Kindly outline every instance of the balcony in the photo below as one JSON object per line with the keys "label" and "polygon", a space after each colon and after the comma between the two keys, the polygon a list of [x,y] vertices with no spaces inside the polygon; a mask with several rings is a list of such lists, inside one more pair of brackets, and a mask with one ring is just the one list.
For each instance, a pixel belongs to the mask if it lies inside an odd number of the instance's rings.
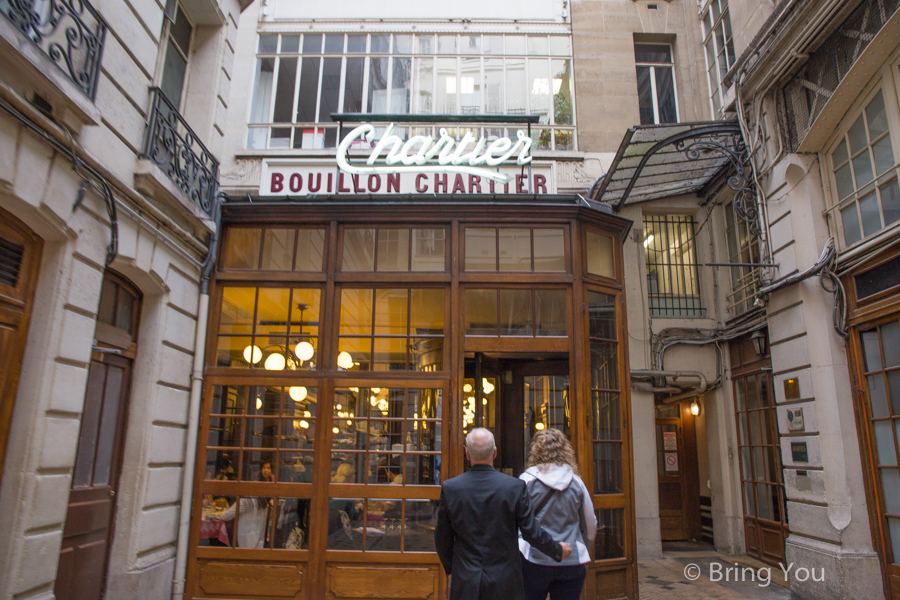
{"label": "balcony", "polygon": [[172,182],[174,186],[208,217],[212,218],[215,196],[218,185],[218,162],[203,144],[159,88],[151,88],[151,109],[144,147],[141,157],[154,165]]}
{"label": "balcony", "polygon": [[93,102],[99,78],[102,53],[107,26],[99,14],[87,0],[0,0],[0,13],[45,56],[49,59]]}

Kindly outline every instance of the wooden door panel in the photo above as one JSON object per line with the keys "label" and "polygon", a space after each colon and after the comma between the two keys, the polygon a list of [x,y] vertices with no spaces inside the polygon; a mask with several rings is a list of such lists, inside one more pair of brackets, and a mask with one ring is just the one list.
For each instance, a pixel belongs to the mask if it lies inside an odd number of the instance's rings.
{"label": "wooden door panel", "polygon": [[397,565],[386,565],[382,567],[329,565],[326,574],[326,597],[332,599],[378,599],[429,600],[438,597],[440,576],[438,566],[404,567]]}
{"label": "wooden door panel", "polygon": [[204,563],[200,569],[199,584],[200,589],[205,595],[223,597],[247,597],[302,598],[305,565],[279,565],[254,563],[250,564],[245,563],[241,564],[218,562]]}

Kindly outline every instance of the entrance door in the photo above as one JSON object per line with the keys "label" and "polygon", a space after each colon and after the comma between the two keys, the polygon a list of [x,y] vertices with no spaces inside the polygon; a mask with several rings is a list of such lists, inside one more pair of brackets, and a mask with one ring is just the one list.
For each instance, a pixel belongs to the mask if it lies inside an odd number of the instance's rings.
{"label": "entrance door", "polygon": [[771,376],[771,362],[767,356],[758,357],[746,337],[732,344],[732,366],[741,471],[746,549],[747,554],[775,566],[785,561],[785,539],[789,533],[787,520],[779,438]]}
{"label": "entrance door", "polygon": [[0,481],[2,479],[7,441],[17,389],[21,364],[25,348],[41,249],[41,240],[35,236],[22,224],[6,211],[0,210],[0,355],[3,359],[0,368]]}
{"label": "entrance door", "polygon": [[[467,424],[466,433],[474,426],[485,426],[494,433],[499,452],[494,467],[505,473],[516,477],[524,471],[530,453],[531,441],[539,431],[549,428],[558,429],[571,439],[571,399],[569,387],[569,360],[549,356],[545,359],[498,358],[478,352],[467,364],[464,394],[471,388],[472,396],[467,396],[464,406],[464,418]],[[479,392],[482,399],[478,402]]]}
{"label": "entrance door", "polygon": [[656,408],[656,428],[660,524],[662,541],[699,539],[701,535],[698,464],[694,418],[690,411],[688,401],[669,405],[659,404]]}
{"label": "entrance door", "polygon": [[63,600],[99,600],[105,592],[107,557],[112,538],[121,450],[124,434],[133,358],[136,350],[135,335],[139,310],[139,297],[133,287],[108,272],[104,279],[95,336],[97,343],[92,354],[76,459],[55,589],[56,598]]}

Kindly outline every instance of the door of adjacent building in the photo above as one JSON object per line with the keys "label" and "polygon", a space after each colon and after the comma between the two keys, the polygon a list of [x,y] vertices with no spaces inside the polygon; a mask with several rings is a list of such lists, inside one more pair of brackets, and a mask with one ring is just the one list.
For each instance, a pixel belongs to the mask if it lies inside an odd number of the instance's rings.
{"label": "door of adjacent building", "polygon": [[694,418],[689,409],[689,401],[671,404],[657,404],[656,409],[656,426],[659,504],[661,539],[667,541],[697,539],[701,538],[698,461]]}
{"label": "door of adjacent building", "polygon": [[20,371],[25,348],[42,245],[41,240],[22,223],[9,213],[0,209],[0,354],[3,358],[0,370],[0,481],[2,477],[8,436],[18,385]]}
{"label": "door of adjacent building", "polygon": [[104,278],[83,410],[79,440],[55,588],[56,598],[60,600],[97,600],[104,597],[108,554],[112,539],[122,446],[124,438],[133,359],[136,351],[136,337],[140,300],[137,290],[127,282],[109,272]]}
{"label": "door of adjacent building", "polygon": [[785,561],[785,541],[789,533],[786,510],[779,433],[777,427],[775,401],[771,377],[771,361],[768,355],[758,356],[749,338],[745,337],[731,343],[732,369],[741,471],[741,488],[744,507],[744,519],[746,554],[775,566]]}

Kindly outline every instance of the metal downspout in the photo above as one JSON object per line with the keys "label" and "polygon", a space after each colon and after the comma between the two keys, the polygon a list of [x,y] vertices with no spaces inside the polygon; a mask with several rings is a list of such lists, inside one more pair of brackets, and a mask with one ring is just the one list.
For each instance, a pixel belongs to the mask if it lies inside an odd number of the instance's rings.
{"label": "metal downspout", "polygon": [[172,600],[182,600],[185,595],[185,579],[187,563],[193,491],[194,469],[199,431],[200,411],[202,392],[204,362],[209,309],[209,282],[215,262],[221,225],[221,198],[225,194],[221,192],[216,195],[214,210],[215,230],[211,237],[208,253],[201,272],[197,324],[189,406],[189,413],[179,523],[172,592]]}

